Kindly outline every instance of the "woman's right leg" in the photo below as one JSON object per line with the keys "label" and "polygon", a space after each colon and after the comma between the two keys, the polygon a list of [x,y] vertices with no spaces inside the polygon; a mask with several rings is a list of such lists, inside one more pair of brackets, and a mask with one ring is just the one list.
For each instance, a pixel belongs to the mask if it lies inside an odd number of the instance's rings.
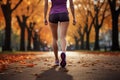
{"label": "woman's right leg", "polygon": [[58,39],[57,28],[58,30],[58,24],[56,23],[50,23],[50,27],[52,32],[53,42],[53,47],[55,58],[56,61],[59,61],[58,56],[58,47],[57,43]]}

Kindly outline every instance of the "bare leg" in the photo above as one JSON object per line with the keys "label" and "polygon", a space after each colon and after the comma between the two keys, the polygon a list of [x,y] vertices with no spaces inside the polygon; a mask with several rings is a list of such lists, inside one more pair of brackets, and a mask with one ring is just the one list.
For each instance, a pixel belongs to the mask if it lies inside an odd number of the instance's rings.
{"label": "bare leg", "polygon": [[57,43],[58,37],[57,31],[58,27],[58,24],[50,23],[51,31],[52,31],[53,41],[53,47],[55,58],[55,60],[59,60],[58,57],[58,47]]}
{"label": "bare leg", "polygon": [[61,43],[62,51],[65,52],[66,52],[66,36],[69,23],[70,22],[61,22],[60,25],[60,32],[61,30],[60,35]]}

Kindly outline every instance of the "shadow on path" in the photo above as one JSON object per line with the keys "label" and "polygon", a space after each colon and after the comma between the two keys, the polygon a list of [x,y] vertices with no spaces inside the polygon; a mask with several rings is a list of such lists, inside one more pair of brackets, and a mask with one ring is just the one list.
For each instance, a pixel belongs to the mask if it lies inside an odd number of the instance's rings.
{"label": "shadow on path", "polygon": [[73,80],[73,77],[71,75],[67,74],[68,70],[65,68],[61,68],[57,66],[54,66],[48,70],[44,71],[44,72],[39,74],[36,79],[37,80]]}

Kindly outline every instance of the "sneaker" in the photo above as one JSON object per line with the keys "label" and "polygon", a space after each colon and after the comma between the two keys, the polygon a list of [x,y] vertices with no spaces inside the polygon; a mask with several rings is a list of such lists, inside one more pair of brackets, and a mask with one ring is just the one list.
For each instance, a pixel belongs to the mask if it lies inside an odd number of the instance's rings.
{"label": "sneaker", "polygon": [[63,69],[66,65],[66,57],[65,53],[61,53],[61,63],[60,64]]}
{"label": "sneaker", "polygon": [[55,62],[55,66],[59,66],[59,60],[56,60]]}

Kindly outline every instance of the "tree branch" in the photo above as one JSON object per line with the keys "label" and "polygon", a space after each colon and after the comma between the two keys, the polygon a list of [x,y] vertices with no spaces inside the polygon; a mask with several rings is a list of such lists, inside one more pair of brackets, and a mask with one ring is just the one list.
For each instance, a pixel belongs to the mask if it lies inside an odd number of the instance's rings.
{"label": "tree branch", "polygon": [[88,31],[89,34],[92,28],[93,23],[94,25],[95,18],[96,17],[94,17],[90,25],[90,27]]}
{"label": "tree branch", "polygon": [[[108,11],[111,9],[109,8],[107,9],[105,10]],[[103,15],[104,14],[99,14],[99,17]]]}
{"label": "tree branch", "polygon": [[93,19],[93,16],[91,11],[89,11],[89,13],[92,19]]}
{"label": "tree branch", "polygon": [[23,0],[20,0],[16,5],[11,11],[14,11],[19,5]]}
{"label": "tree branch", "polygon": [[18,22],[20,26],[21,27],[22,27],[22,23],[19,16],[16,16]]}
{"label": "tree branch", "polygon": [[108,4],[106,4],[102,17],[101,23],[99,24],[99,28],[102,26],[104,21],[106,12],[107,10]]}
{"label": "tree branch", "polygon": [[110,8],[112,6],[112,2],[113,1],[109,0],[108,1],[110,5]]}

